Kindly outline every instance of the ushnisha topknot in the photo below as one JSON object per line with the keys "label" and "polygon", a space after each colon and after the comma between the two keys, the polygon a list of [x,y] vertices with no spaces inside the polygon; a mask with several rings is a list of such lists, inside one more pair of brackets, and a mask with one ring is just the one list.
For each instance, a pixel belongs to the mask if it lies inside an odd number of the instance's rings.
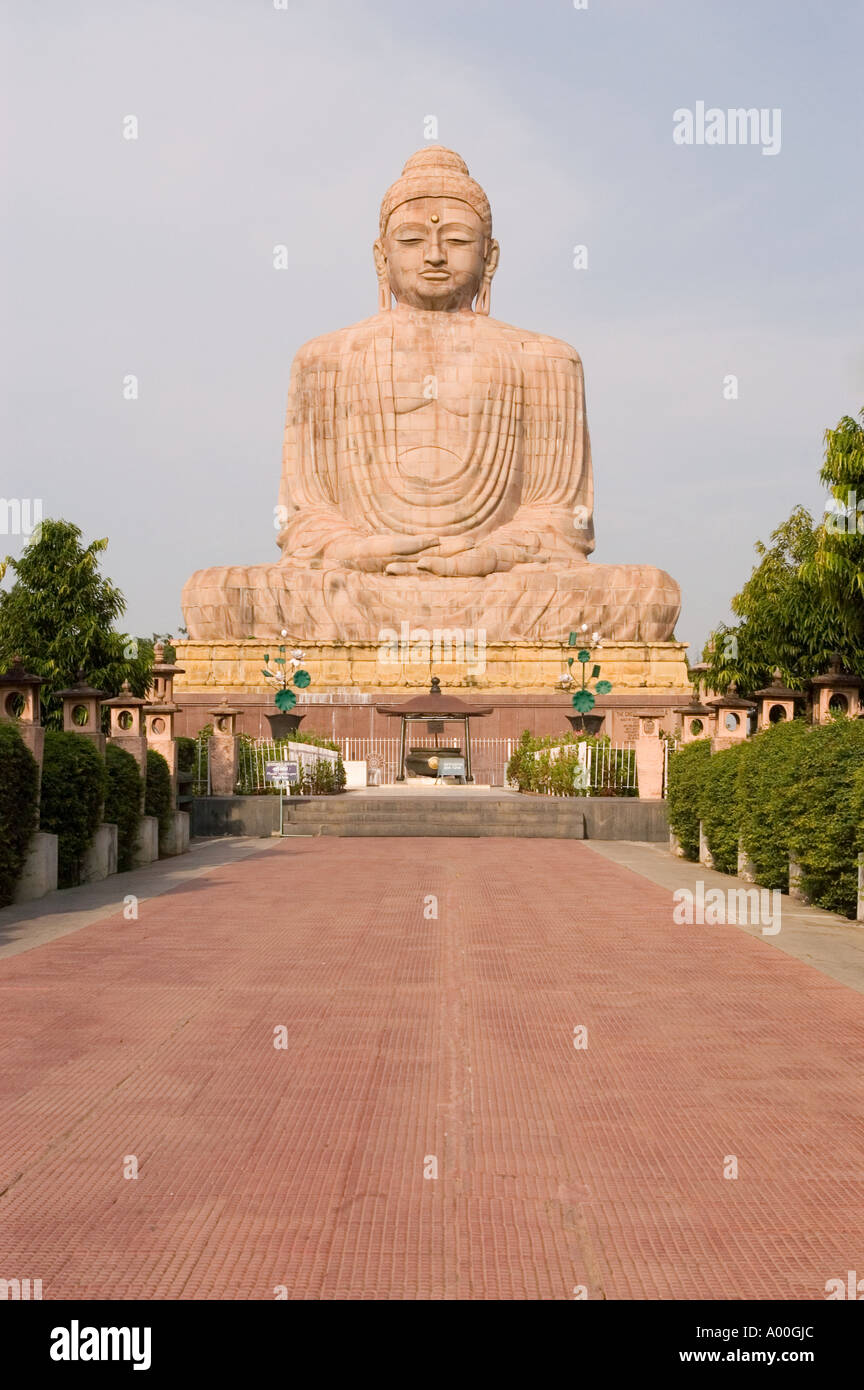
{"label": "ushnisha topknot", "polygon": [[411,199],[436,196],[448,196],[466,203],[480,216],[485,236],[492,237],[491,210],[487,196],[481,187],[469,174],[466,164],[456,152],[439,145],[430,145],[419,150],[406,161],[402,175],[387,191],[381,205],[379,227],[383,238],[390,215],[395,209]]}

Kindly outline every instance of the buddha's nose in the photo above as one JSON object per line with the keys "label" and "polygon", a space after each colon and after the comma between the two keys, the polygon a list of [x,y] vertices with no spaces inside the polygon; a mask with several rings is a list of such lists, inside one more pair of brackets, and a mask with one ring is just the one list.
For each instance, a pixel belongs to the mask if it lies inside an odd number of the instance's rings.
{"label": "buddha's nose", "polygon": [[444,263],[446,259],[446,254],[442,246],[434,242],[429,242],[426,247],[424,256],[424,260],[427,264],[434,265],[440,265]]}

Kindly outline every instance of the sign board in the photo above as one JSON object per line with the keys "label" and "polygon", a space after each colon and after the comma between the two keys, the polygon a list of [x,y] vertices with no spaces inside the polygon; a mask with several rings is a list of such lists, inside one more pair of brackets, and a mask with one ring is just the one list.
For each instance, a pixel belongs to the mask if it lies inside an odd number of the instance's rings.
{"label": "sign board", "polygon": [[265,780],[275,785],[283,786],[297,784],[299,780],[299,766],[297,762],[285,761],[267,761],[264,766]]}
{"label": "sign board", "polygon": [[458,777],[465,777],[466,768],[465,759],[461,757],[440,757],[439,759],[437,772],[438,778],[451,776]]}

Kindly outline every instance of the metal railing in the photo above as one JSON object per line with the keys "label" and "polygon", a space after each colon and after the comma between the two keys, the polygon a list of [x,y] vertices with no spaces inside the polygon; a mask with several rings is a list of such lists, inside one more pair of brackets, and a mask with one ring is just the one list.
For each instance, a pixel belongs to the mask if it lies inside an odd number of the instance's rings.
{"label": "metal railing", "polygon": [[[380,738],[356,736],[348,736],[336,740],[339,744],[344,761],[366,761],[370,768],[379,767],[381,771],[381,784],[392,784],[398,775],[399,738]],[[472,772],[475,782],[482,785],[503,786],[506,780],[506,767],[515,746],[515,739],[498,737],[477,737],[471,736]],[[447,735],[417,735],[410,729],[405,746],[428,748],[448,745]],[[459,742],[458,735],[453,743]]]}
{"label": "metal railing", "polygon": [[[583,770],[583,785],[586,795],[593,796],[616,795],[638,795],[638,783],[635,748],[632,743],[616,745],[600,743],[594,744],[585,742],[558,745],[536,751],[533,756],[538,760],[547,754],[552,762],[562,755],[571,759],[575,750],[578,762]],[[569,792],[549,791],[547,795],[568,796]]]}
{"label": "metal railing", "polygon": [[323,761],[335,764],[339,756],[337,751],[306,743],[296,743],[289,739],[262,739],[248,742],[244,740],[240,742],[238,752],[238,789],[241,794],[253,794],[260,793],[270,788],[272,784],[266,779],[265,766],[267,762],[285,760],[299,763],[301,776],[305,773],[311,774],[318,763]]}

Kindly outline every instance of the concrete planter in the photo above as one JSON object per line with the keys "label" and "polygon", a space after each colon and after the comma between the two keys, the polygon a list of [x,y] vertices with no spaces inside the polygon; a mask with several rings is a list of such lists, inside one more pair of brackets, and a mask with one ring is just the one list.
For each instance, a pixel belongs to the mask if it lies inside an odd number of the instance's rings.
{"label": "concrete planter", "polygon": [[118,854],[118,829],[116,824],[104,823],[98,827],[94,839],[83,860],[80,882],[84,884],[98,882],[117,872]]}
{"label": "concrete planter", "polygon": [[188,851],[190,836],[190,817],[188,812],[178,811],[173,814],[171,825],[167,834],[159,838],[159,857],[173,857]]}
{"label": "concrete planter", "polygon": [[139,828],[138,838],[133,858],[133,867],[138,867],[151,863],[159,858],[159,833],[158,818],[153,816],[142,816]]}
{"label": "concrete planter", "polygon": [[58,837],[54,834],[38,831],[32,837],[21,876],[18,882],[13,900],[15,904],[29,902],[57,889],[58,871]]}

